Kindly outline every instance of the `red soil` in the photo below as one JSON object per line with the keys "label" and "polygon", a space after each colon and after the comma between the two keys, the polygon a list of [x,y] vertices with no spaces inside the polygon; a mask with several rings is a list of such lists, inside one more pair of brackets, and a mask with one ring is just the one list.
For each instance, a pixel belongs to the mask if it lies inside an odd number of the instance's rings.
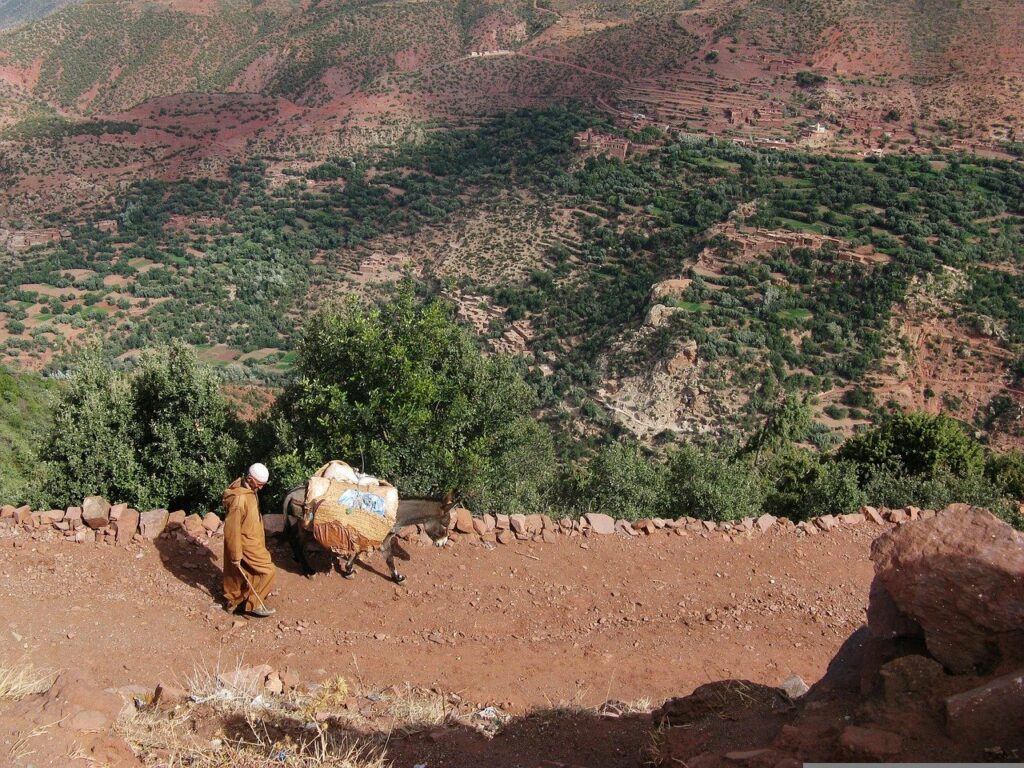
{"label": "red soil", "polygon": [[441,552],[413,542],[402,545],[411,557],[401,566],[409,580],[399,588],[385,579],[383,562],[373,558],[353,582],[325,572],[309,580],[299,575],[290,552],[280,543],[271,548],[279,570],[273,602],[278,616],[235,626],[219,606],[221,543],[213,539],[212,548],[171,539],[123,548],[33,540],[25,533],[1,539],[0,610],[5,617],[0,652],[7,659],[26,653],[36,665],[84,671],[102,685],[155,684],[161,680],[183,681],[197,666],[233,668],[237,661],[293,668],[307,681],[340,674],[370,687],[408,683],[458,692],[467,701],[498,704],[514,711],[573,701],[590,707],[611,698],[657,702],[713,680],[738,677],[775,686],[794,673],[813,684],[845,638],[863,622],[872,569],[867,557],[869,543],[878,530],[864,525],[807,538],[776,531],[747,540],[723,541],[723,534],[675,536],[661,531],[647,538],[560,539],[556,544],[516,543],[491,550],[462,537]]}

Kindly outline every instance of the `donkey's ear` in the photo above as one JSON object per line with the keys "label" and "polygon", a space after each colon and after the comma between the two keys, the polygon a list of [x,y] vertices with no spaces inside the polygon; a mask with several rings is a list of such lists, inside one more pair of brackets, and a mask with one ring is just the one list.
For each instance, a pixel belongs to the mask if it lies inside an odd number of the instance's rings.
{"label": "donkey's ear", "polygon": [[453,505],[455,493],[454,489],[450,489],[447,493],[444,498],[444,507],[449,508]]}

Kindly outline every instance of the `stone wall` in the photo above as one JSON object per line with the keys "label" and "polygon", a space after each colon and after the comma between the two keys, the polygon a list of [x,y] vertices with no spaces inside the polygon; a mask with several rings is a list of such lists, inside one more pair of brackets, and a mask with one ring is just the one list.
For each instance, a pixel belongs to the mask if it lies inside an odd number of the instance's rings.
{"label": "stone wall", "polygon": [[[608,535],[635,538],[658,534],[679,536],[720,537],[729,541],[772,533],[785,533],[800,537],[814,536],[840,528],[865,524],[880,526],[902,525],[915,520],[935,518],[936,511],[911,507],[891,509],[866,506],[854,514],[826,515],[797,523],[767,514],[729,522],[716,522],[684,516],[673,519],[649,518],[631,522],[601,513],[588,513],[579,518],[554,519],[547,515],[474,515],[464,507],[452,510],[449,527],[452,535],[474,537],[483,542],[508,545],[518,541],[555,542],[561,539]],[[9,505],[0,506],[0,530],[18,527],[27,531],[53,531],[69,542],[119,545],[155,539],[162,534],[179,531],[194,538],[219,536],[222,532],[222,519],[212,511],[203,515],[157,509],[140,512],[123,503],[112,505],[102,497],[88,497],[81,506],[64,509],[37,510]],[[285,521],[283,514],[265,514],[263,518],[267,534],[272,536],[284,533]],[[425,532],[414,526],[400,530],[400,538],[428,541]]]}

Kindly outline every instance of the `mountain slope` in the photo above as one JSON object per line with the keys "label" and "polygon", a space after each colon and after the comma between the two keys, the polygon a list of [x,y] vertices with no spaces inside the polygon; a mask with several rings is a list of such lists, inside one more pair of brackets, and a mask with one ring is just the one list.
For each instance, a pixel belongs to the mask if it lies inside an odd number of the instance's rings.
{"label": "mountain slope", "polygon": [[330,0],[307,7],[283,0],[268,0],[256,6],[239,0],[224,0],[199,12],[186,6],[116,0],[106,3],[87,3],[69,8],[0,37],[0,60],[13,69],[39,67],[34,94],[63,107],[89,112],[122,110],[155,96],[195,91],[252,91],[285,96],[301,102],[326,100],[365,86],[384,73],[414,70],[462,56],[480,39],[506,40],[525,37],[531,12],[523,1],[506,4],[499,10],[465,14],[462,4],[443,0],[372,3]]}
{"label": "mountain slope", "polygon": [[0,30],[18,25],[25,22],[40,18],[64,6],[82,0],[0,0]]}
{"label": "mountain slope", "polygon": [[[116,0],[75,5],[0,36],[0,80],[30,79],[33,94],[55,106],[85,114],[124,110],[153,97],[190,92],[257,92],[311,105],[326,105],[361,94],[421,95],[429,102],[442,69],[443,102],[475,104],[482,92],[472,83],[478,69],[503,71],[487,93],[497,107],[519,95],[544,100],[552,86],[521,60],[511,67],[503,58],[513,57],[552,68],[562,76],[605,75],[603,82],[581,81],[574,90],[578,97],[606,99],[614,95],[616,83],[687,77],[709,78],[711,90],[727,90],[736,83],[754,93],[777,90],[803,68],[820,73],[841,96],[855,96],[858,87],[878,77],[887,78],[903,108],[944,116],[980,112],[988,124],[1024,110],[1024,9],[1014,0],[693,0],[643,0],[634,3],[557,0],[540,7],[529,1],[472,3],[461,0],[378,2],[265,0],[256,6],[242,0],[152,2]],[[670,95],[694,90],[678,82],[665,86]],[[492,53],[478,62],[471,53]]]}

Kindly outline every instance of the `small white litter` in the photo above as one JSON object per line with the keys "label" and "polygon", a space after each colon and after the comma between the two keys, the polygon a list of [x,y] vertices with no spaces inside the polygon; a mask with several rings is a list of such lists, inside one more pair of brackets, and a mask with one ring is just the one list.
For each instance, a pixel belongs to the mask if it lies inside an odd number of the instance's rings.
{"label": "small white litter", "polygon": [[493,706],[489,706],[476,712],[475,717],[486,720],[495,721],[501,721],[504,717],[502,712]]}

